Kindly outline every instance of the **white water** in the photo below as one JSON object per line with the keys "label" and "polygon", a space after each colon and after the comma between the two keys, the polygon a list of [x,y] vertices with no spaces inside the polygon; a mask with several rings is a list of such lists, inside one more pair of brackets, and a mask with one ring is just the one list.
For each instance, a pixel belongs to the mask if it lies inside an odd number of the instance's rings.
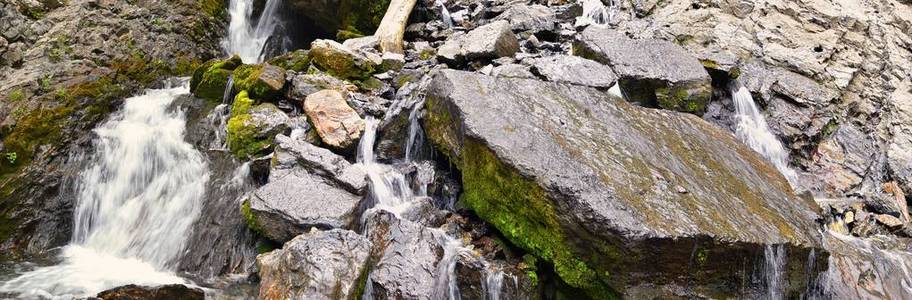
{"label": "white water", "polygon": [[435,5],[439,8],[441,12],[441,16],[442,20],[447,27],[447,28],[451,28],[454,26],[452,18],[445,4],[445,0],[435,0]]}
{"label": "white water", "polygon": [[582,16],[577,17],[576,24],[577,26],[590,25],[602,26],[610,24],[616,17],[618,5],[616,0],[607,0],[607,5],[600,0],[579,0],[582,6],[583,12]]}
{"label": "white water", "polygon": [[787,256],[785,247],[782,245],[767,245],[764,252],[763,279],[765,283],[766,293],[766,299],[784,299],[785,275],[786,260]]}
{"label": "white water", "polygon": [[758,107],[754,102],[750,93],[746,88],[736,82],[732,85],[731,92],[736,111],[735,112],[736,125],[735,132],[737,137],[744,143],[754,150],[759,153],[772,162],[775,166],[794,187],[797,183],[797,173],[788,166],[788,153],[781,142],[777,138],[770,130]]}
{"label": "white water", "polygon": [[267,0],[263,11],[256,24],[253,24],[253,6],[254,0],[230,0],[229,7],[229,14],[230,18],[227,39],[223,41],[223,46],[229,54],[238,54],[244,63],[258,63],[263,61],[262,53],[267,41],[272,34],[278,24],[276,16],[280,0]]}
{"label": "white water", "polygon": [[82,172],[79,179],[77,200],[74,212],[74,230],[72,242],[62,250],[60,265],[38,268],[0,286],[0,292],[21,293],[19,297],[38,297],[67,299],[77,297],[92,296],[105,289],[127,284],[154,285],[186,282],[174,274],[179,259],[184,250],[192,225],[199,216],[208,176],[208,168],[201,154],[184,141],[185,121],[182,112],[169,110],[169,106],[178,95],[189,93],[186,84],[181,87],[147,91],[142,95],[126,99],[123,110],[94,131],[98,136],[92,165]]}
{"label": "white water", "polygon": [[483,286],[487,300],[500,300],[500,292],[502,289],[503,280],[505,273],[501,270],[487,270],[486,276],[482,286]]}
{"label": "white water", "polygon": [[219,104],[214,108],[207,117],[206,120],[208,124],[213,131],[214,135],[213,139],[209,142],[209,150],[222,151],[227,151],[227,133],[226,128],[227,122],[230,116],[230,105],[226,104]]}

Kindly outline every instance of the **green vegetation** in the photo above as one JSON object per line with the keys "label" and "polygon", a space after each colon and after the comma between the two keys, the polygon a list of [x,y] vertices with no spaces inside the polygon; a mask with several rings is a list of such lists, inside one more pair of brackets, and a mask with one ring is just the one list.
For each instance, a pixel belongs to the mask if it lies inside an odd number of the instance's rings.
{"label": "green vegetation", "polygon": [[19,102],[25,99],[25,95],[23,90],[20,88],[11,92],[7,97],[7,98],[10,103],[14,103]]}
{"label": "green vegetation", "polygon": [[246,221],[249,228],[255,232],[259,234],[262,232],[254,216],[251,211],[250,206],[250,200],[246,199],[242,204],[241,209],[242,214]]}
{"label": "green vegetation", "polygon": [[6,156],[6,158],[9,163],[9,164],[14,165],[16,162],[18,156],[16,152],[7,152],[5,156]]}
{"label": "green vegetation", "polygon": [[[265,137],[261,136],[256,124],[252,119],[249,113],[254,107],[256,101],[250,98],[247,91],[240,91],[236,97],[231,109],[231,116],[227,124],[227,142],[229,149],[233,155],[239,159],[244,160],[256,155],[272,145],[272,137]],[[263,105],[272,106],[268,103]]]}
{"label": "green vegetation", "polygon": [[391,0],[342,0],[339,7],[339,13],[338,18],[341,22],[340,30],[337,34],[337,38],[342,41],[348,38],[358,37],[373,33],[382,20],[382,19]]}
{"label": "green vegetation", "polygon": [[686,85],[679,87],[660,87],[655,89],[656,99],[659,107],[665,109],[697,114],[702,114],[705,110],[710,98],[711,91],[697,87],[692,89]]}
{"label": "green vegetation", "polygon": [[266,65],[258,64],[256,65],[243,65],[236,68],[233,73],[234,79],[234,89],[238,91],[244,90],[248,92],[250,96],[259,99],[265,99],[267,100],[277,96],[277,92],[260,78]]}
{"label": "green vegetation", "polygon": [[49,59],[53,62],[58,62],[62,60],[65,56],[71,54],[72,52],[70,37],[66,35],[57,35],[51,43],[46,53]]}
{"label": "green vegetation", "polygon": [[225,89],[230,76],[232,75],[232,71],[242,64],[239,56],[236,55],[230,58],[222,60],[218,59],[214,59],[206,62],[201,65],[193,71],[193,75],[191,79],[190,86],[191,91],[197,96],[211,101],[220,102],[224,94]]}
{"label": "green vegetation", "polygon": [[309,50],[300,49],[274,58],[268,61],[269,64],[280,67],[286,70],[290,70],[298,72],[302,72],[309,69],[311,61]]}

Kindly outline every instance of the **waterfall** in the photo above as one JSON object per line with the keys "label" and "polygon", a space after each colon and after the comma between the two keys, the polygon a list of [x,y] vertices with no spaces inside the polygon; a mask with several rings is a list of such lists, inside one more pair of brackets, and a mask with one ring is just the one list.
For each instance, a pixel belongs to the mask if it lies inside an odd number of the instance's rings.
{"label": "waterfall", "polygon": [[781,172],[793,187],[797,184],[797,173],[788,166],[788,154],[783,145],[770,130],[758,107],[754,102],[750,93],[747,88],[736,82],[731,85],[732,99],[735,105],[736,135],[740,140],[754,150],[759,153],[772,162],[777,169]]}
{"label": "waterfall", "polygon": [[445,0],[435,0],[435,5],[440,9],[441,15],[442,20],[447,27],[447,28],[451,28],[454,26],[451,15],[447,8],[445,4]]}
{"label": "waterfall", "polygon": [[611,23],[616,17],[618,6],[617,0],[606,0],[606,4],[601,0],[580,0],[580,4],[582,5],[583,15],[577,18],[577,26],[588,25],[604,26]]}
{"label": "waterfall", "polygon": [[482,286],[484,289],[487,300],[499,300],[503,282],[504,274],[503,270],[488,270],[484,279]]}
{"label": "waterfall", "polygon": [[227,133],[226,128],[227,122],[230,116],[230,105],[222,103],[216,106],[206,117],[206,121],[212,130],[214,135],[212,140],[209,144],[209,150],[223,151],[227,151]]}
{"label": "waterfall", "polygon": [[184,140],[185,121],[183,112],[171,110],[170,105],[178,95],[189,93],[185,82],[181,87],[147,91],[142,95],[126,99],[123,110],[94,131],[97,135],[95,153],[90,166],[80,174],[77,187],[77,199],[74,211],[74,231],[71,243],[62,250],[62,262],[55,266],[37,268],[0,286],[0,292],[16,293],[22,296],[69,299],[75,297],[93,296],[102,290],[126,284],[155,285],[186,282],[174,274],[179,258],[184,251],[192,225],[199,216],[208,178],[208,168],[202,155]]}
{"label": "waterfall", "polygon": [[784,245],[767,245],[764,252],[763,279],[765,283],[766,295],[766,299],[784,299],[786,258],[786,250]]}
{"label": "waterfall", "polygon": [[414,161],[416,155],[414,152],[420,149],[424,141],[423,132],[418,121],[418,116],[422,107],[423,107],[424,102],[423,100],[415,103],[409,115],[409,135],[405,147],[406,145],[405,157],[406,161]]}
{"label": "waterfall", "polygon": [[280,0],[267,0],[265,6],[264,10],[258,19],[257,23],[253,25],[253,6],[254,0],[230,0],[229,7],[229,16],[230,16],[227,40],[223,41],[223,46],[229,54],[238,54],[244,63],[258,63],[264,61],[263,50],[269,38],[272,34],[278,24],[277,14]]}

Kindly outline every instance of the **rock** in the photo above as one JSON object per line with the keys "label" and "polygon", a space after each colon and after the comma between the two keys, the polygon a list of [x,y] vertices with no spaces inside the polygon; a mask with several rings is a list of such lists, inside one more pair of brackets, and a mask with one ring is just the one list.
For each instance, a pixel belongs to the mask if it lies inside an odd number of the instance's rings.
{"label": "rock", "polygon": [[334,90],[324,90],[307,96],[303,106],[305,112],[310,119],[315,129],[323,141],[328,145],[335,148],[343,149],[353,145],[360,137],[365,125],[363,120],[346,102],[341,93]]}
{"label": "rock", "polygon": [[[528,275],[518,270],[504,266],[500,261],[491,261],[487,262],[472,256],[460,256],[455,269],[457,284],[461,298],[466,299],[492,299],[492,295],[496,295],[501,299],[538,299],[543,297],[537,293],[537,287]],[[491,290],[498,287],[498,290]]]}
{"label": "rock", "polygon": [[511,63],[494,67],[491,73],[492,76],[500,77],[517,78],[536,78],[536,76],[531,72],[530,67],[524,65]]}
{"label": "rock", "polygon": [[446,282],[438,283],[440,263],[443,258],[444,250],[439,241],[445,239],[445,235],[442,231],[430,229],[406,220],[401,220],[391,213],[384,211],[379,211],[368,218],[367,223],[367,235],[374,247],[373,251],[374,259],[377,263],[369,275],[368,283],[371,287],[373,299],[441,299],[446,298]]}
{"label": "rock", "polygon": [[271,103],[264,103],[254,106],[255,101],[249,98],[246,91],[241,91],[235,98],[231,111],[231,116],[226,125],[227,137],[227,144],[230,151],[239,159],[246,159],[250,157],[255,157],[271,147],[273,138],[277,135],[284,132],[288,129],[289,119],[287,115]]}
{"label": "rock", "polygon": [[300,235],[285,244],[283,248],[257,256],[258,273],[260,278],[259,299],[268,300],[297,299],[354,299],[368,273],[368,260],[372,245],[366,238],[351,231],[334,229],[327,231],[317,231]]}
{"label": "rock", "polygon": [[828,103],[837,99],[839,95],[836,91],[824,87],[817,83],[813,80],[802,75],[792,72],[785,71],[779,73],[775,81],[770,88],[773,93],[781,95],[803,106],[815,106],[819,107],[827,105]]}
{"label": "rock", "polygon": [[345,91],[356,88],[355,87],[339,79],[320,72],[312,74],[298,74],[292,77],[290,85],[286,93],[286,97],[299,101],[300,101],[302,106],[305,98],[311,94],[313,94],[322,90],[330,89],[340,91]]}
{"label": "rock", "polygon": [[531,5],[517,4],[512,6],[494,19],[494,21],[503,20],[508,21],[514,31],[520,32],[529,31],[533,33],[552,31],[555,29],[555,16],[553,11],[548,7],[541,5]]}
{"label": "rock", "polygon": [[546,80],[561,83],[566,83],[607,89],[614,85],[617,79],[611,68],[607,66],[594,61],[579,57],[564,55],[557,55],[536,59],[532,63],[533,71],[545,78]]}
{"label": "rock", "polygon": [[808,298],[825,299],[905,299],[912,295],[907,289],[903,288],[906,284],[905,270],[912,268],[912,257],[907,250],[908,240],[889,236],[880,236],[877,240],[871,241],[833,234],[826,234],[826,242],[831,252],[830,258],[828,263],[815,267],[827,270],[819,278],[820,285],[808,293]]}
{"label": "rock", "polygon": [[509,22],[501,20],[490,23],[479,27],[461,36],[450,37],[438,50],[438,57],[448,62],[455,63],[468,60],[485,59],[491,59],[502,57],[512,56],[519,51],[519,43],[512,31]]}
{"label": "rock", "polygon": [[192,288],[179,284],[172,284],[153,287],[145,287],[132,284],[115,288],[100,292],[96,297],[105,300],[169,300],[173,299],[202,300],[206,298],[203,290],[198,288]]}
{"label": "rock", "polygon": [[311,45],[310,53],[312,61],[315,65],[328,73],[341,78],[348,79],[364,79],[369,77],[377,69],[377,63],[360,54],[353,51],[335,41],[327,40],[316,40]]}
{"label": "rock", "polygon": [[359,165],[353,165],[340,156],[327,149],[321,148],[305,142],[301,142],[284,135],[278,135],[275,139],[277,146],[276,154],[277,160],[284,161],[286,156],[289,156],[302,166],[312,173],[337,181],[340,186],[350,192],[356,194],[363,194],[367,188],[366,173]]}
{"label": "rock", "polygon": [[401,70],[405,63],[405,58],[403,54],[394,53],[390,52],[385,52],[382,56],[382,63],[379,69],[386,70]]}
{"label": "rock", "polygon": [[222,60],[210,60],[199,67],[195,70],[191,79],[190,86],[191,92],[198,97],[212,101],[221,102],[225,94],[229,77],[232,75],[232,71],[242,64],[240,57],[236,55],[228,59]]}
{"label": "rock", "polygon": [[285,70],[267,63],[258,65],[244,65],[240,66],[233,71],[234,83],[234,87],[235,91],[247,90],[251,98],[262,100],[271,100],[280,96],[285,83]]}
{"label": "rock", "polygon": [[[461,201],[505,235],[514,244],[555,265],[556,271],[569,285],[584,289],[594,298],[624,292],[630,282],[664,285],[685,279],[687,286],[712,289],[715,295],[737,295],[740,290],[722,287],[723,277],[745,275],[730,267],[733,261],[746,264],[769,244],[789,244],[789,278],[802,278],[808,252],[822,247],[815,219],[819,218],[817,204],[794,195],[788,183],[768,161],[736,140],[734,136],[692,115],[638,108],[593,88],[522,79],[495,78],[466,72],[443,70],[436,74],[429,87],[425,128],[431,141],[461,170],[464,191]],[[694,246],[710,259],[694,262]],[[803,291],[804,285],[796,281],[786,291]],[[694,276],[708,271],[721,277]],[[676,186],[685,187],[688,193],[677,193]]]}
{"label": "rock", "polygon": [[276,66],[289,71],[301,72],[306,71],[310,66],[310,57],[309,50],[299,49],[273,58],[268,61],[269,66],[270,65]]}
{"label": "rock", "polygon": [[342,45],[349,49],[353,51],[359,51],[364,50],[371,51],[376,50],[379,46],[379,40],[375,36],[371,35],[362,37],[348,39],[343,41]]}
{"label": "rock", "polygon": [[9,45],[5,52],[0,57],[3,63],[10,66],[17,67],[22,64],[24,54],[26,50],[26,45],[20,42],[16,42]]}
{"label": "rock", "polygon": [[878,214],[874,216],[874,217],[877,222],[891,229],[896,229],[904,225],[902,221],[898,218],[894,216],[885,214]]}
{"label": "rock", "polygon": [[298,164],[296,160],[287,156],[280,156],[270,173],[268,183],[256,189],[242,207],[250,227],[271,240],[279,242],[287,241],[314,228],[322,230],[337,228],[349,229],[356,219],[357,210],[362,198],[339,187],[333,180],[314,174]]}
{"label": "rock", "polygon": [[620,86],[629,100],[651,106],[655,105],[662,108],[691,113],[702,114],[710,98],[712,90],[710,76],[699,61],[682,48],[667,41],[644,39],[632,39],[619,32],[596,26],[590,26],[579,35],[574,43],[574,54],[609,65],[618,76]]}

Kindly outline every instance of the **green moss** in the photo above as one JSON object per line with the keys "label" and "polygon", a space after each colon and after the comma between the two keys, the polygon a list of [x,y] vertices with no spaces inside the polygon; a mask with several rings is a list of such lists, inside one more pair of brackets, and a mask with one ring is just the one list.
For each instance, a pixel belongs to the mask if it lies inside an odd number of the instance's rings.
{"label": "green moss", "polygon": [[354,34],[373,33],[382,20],[382,19],[391,0],[342,0],[339,7],[338,19],[342,21],[339,28]]}
{"label": "green moss", "polygon": [[618,295],[604,283],[596,272],[576,255],[565,235],[556,211],[544,190],[535,182],[525,178],[512,168],[501,163],[494,153],[481,143],[469,139],[462,147],[462,157],[471,158],[461,160],[464,191],[461,200],[481,217],[499,229],[509,240],[539,258],[552,263],[556,272],[564,282],[573,287],[583,289],[592,297],[601,299],[613,298]]}
{"label": "green moss", "polygon": [[[266,65],[258,64],[256,65],[242,65],[238,67],[233,71],[234,83],[234,91],[240,91],[244,90],[248,92],[250,96],[259,99],[271,99],[278,96],[279,92],[275,90],[260,78]],[[280,73],[284,74],[284,70]]]}
{"label": "green moss", "polygon": [[241,208],[241,212],[245,219],[248,227],[259,235],[262,231],[257,222],[250,208],[250,199],[245,199],[242,204]]}
{"label": "green moss", "polygon": [[315,42],[310,53],[314,64],[326,72],[336,77],[346,79],[361,80],[369,78],[376,70],[374,64],[361,58],[357,58],[350,53],[336,48],[341,46],[325,45],[319,45]]}
{"label": "green moss", "polygon": [[236,55],[228,59],[215,59],[205,62],[194,70],[190,83],[191,92],[198,96],[198,97],[213,101],[221,101],[229,78],[237,67],[242,64],[239,56]]}
{"label": "green moss", "polygon": [[351,27],[347,27],[349,28],[338,30],[336,34],[336,40],[341,42],[350,39],[357,38],[365,36],[364,34],[355,28]]}
{"label": "green moss", "polygon": [[219,19],[227,17],[227,0],[200,0],[199,3],[200,7],[208,16]]}
{"label": "green moss", "polygon": [[7,96],[7,100],[12,103],[18,102],[24,100],[25,96],[24,92],[21,88],[13,91]]}
{"label": "green moss", "polygon": [[705,92],[698,88],[692,91],[685,87],[661,87],[655,89],[657,103],[660,108],[696,114],[702,114],[705,110],[709,98],[708,91]]}
{"label": "green moss", "polygon": [[260,153],[271,146],[273,137],[260,137],[257,125],[253,122],[249,112],[253,107],[256,102],[252,99],[248,97],[247,91],[240,91],[236,97],[231,109],[231,117],[228,121],[227,126],[227,142],[229,149],[238,159],[245,160]]}
{"label": "green moss", "polygon": [[286,70],[290,70],[298,72],[302,72],[307,70],[310,66],[311,59],[310,56],[310,52],[307,50],[297,50],[292,52],[276,57],[268,61],[269,64],[280,67]]}

